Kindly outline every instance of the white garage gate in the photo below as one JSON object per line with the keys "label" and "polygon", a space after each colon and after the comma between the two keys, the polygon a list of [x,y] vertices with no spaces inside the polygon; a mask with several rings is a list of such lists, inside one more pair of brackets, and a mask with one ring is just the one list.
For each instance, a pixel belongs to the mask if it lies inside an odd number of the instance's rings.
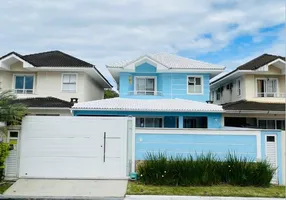
{"label": "white garage gate", "polygon": [[19,178],[70,178],[95,179],[126,178],[132,169],[133,157],[131,148],[134,137],[134,119],[125,117],[50,117],[28,116],[23,119],[22,128],[20,139],[20,155]]}

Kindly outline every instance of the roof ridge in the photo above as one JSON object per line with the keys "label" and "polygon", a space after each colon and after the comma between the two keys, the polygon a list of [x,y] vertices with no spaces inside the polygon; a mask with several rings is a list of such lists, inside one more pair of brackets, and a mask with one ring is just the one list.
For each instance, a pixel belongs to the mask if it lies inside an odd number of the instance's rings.
{"label": "roof ridge", "polygon": [[51,51],[46,51],[35,53],[27,54],[22,56],[32,56],[42,54],[56,52],[58,52],[63,53],[61,51],[57,50],[49,50]]}
{"label": "roof ridge", "polygon": [[44,54],[53,53],[59,53],[64,55],[73,59],[75,59],[88,64],[89,65],[95,66],[96,65],[87,62],[83,60],[73,56],[62,51],[58,50],[52,50],[50,51],[41,52],[30,54],[24,55],[24,57],[33,56]]}
{"label": "roof ridge", "polygon": [[[168,52],[163,52],[161,53],[165,54],[177,57],[188,60],[195,62],[197,62],[210,65],[214,65],[223,67],[225,66],[221,65],[210,63],[203,61],[194,59],[187,57],[182,56],[177,54],[173,54]],[[158,52],[156,55],[159,54]]]}
{"label": "roof ridge", "polygon": [[237,69],[243,66],[248,65],[251,63],[252,63],[262,58],[262,57],[268,55],[264,53],[264,54],[261,55],[243,64],[238,66],[236,69]]}
{"label": "roof ridge", "polygon": [[[266,53],[263,53],[263,54],[259,56],[252,59],[245,63],[240,65],[233,70],[222,76],[210,82],[210,84],[213,84],[220,81],[222,79],[230,75],[236,71],[251,70],[253,71],[263,66],[264,65],[274,61],[277,59],[281,59],[285,61],[285,57],[274,55]],[[255,66],[253,67],[248,67],[250,66]],[[258,63],[260,64],[257,64]]]}
{"label": "roof ridge", "polygon": [[263,55],[273,56],[279,58],[284,58],[285,60],[285,57],[283,56],[273,54],[265,53]]}
{"label": "roof ridge", "polygon": [[14,51],[12,51],[0,57],[0,60],[12,54],[16,54],[15,55],[21,58],[24,56]]}
{"label": "roof ridge", "polygon": [[93,66],[94,68],[95,66],[95,65],[90,63],[78,58],[71,55],[58,50],[56,51],[62,54],[71,58],[79,60]]}
{"label": "roof ridge", "polygon": [[[140,59],[146,57],[164,66],[169,69],[184,68],[188,68],[201,69],[201,65],[207,68],[211,69],[215,68],[216,69],[225,69],[225,66],[218,64],[209,63],[205,61],[197,60],[172,53],[166,52],[155,52],[153,53],[147,53],[137,57],[134,59],[127,59],[115,62],[108,64],[106,64],[106,67],[111,68],[123,68],[128,65],[135,62]],[[171,64],[167,64],[170,60]],[[179,62],[175,66],[176,61]]]}
{"label": "roof ridge", "polygon": [[281,57],[285,59],[285,57],[274,55],[265,53],[261,55],[243,64],[237,67],[236,69],[241,68],[243,66],[248,65],[255,62],[260,59],[264,57],[265,56],[272,56],[277,58],[275,59],[281,58]]}

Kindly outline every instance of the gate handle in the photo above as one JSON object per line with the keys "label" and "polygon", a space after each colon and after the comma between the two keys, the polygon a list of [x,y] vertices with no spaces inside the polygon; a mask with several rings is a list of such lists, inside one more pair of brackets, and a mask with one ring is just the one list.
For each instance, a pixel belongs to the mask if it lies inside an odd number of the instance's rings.
{"label": "gate handle", "polygon": [[106,148],[106,132],[104,132],[104,140],[103,153],[103,162],[105,162],[105,158]]}

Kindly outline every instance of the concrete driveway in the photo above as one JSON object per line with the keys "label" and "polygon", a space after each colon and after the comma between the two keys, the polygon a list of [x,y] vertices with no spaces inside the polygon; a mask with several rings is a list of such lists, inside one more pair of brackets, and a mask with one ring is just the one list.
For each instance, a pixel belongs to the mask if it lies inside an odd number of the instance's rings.
{"label": "concrete driveway", "polygon": [[126,192],[127,186],[127,180],[70,180],[48,179],[18,179],[3,195],[4,197],[33,198],[50,198],[57,199],[55,198],[64,199],[62,198],[69,199],[123,199]]}

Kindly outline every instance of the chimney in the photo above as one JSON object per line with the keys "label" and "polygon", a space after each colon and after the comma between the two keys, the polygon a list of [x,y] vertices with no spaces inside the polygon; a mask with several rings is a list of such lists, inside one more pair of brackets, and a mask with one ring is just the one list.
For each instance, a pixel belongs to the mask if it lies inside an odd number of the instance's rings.
{"label": "chimney", "polygon": [[78,103],[78,98],[71,98],[70,101],[72,103]]}

